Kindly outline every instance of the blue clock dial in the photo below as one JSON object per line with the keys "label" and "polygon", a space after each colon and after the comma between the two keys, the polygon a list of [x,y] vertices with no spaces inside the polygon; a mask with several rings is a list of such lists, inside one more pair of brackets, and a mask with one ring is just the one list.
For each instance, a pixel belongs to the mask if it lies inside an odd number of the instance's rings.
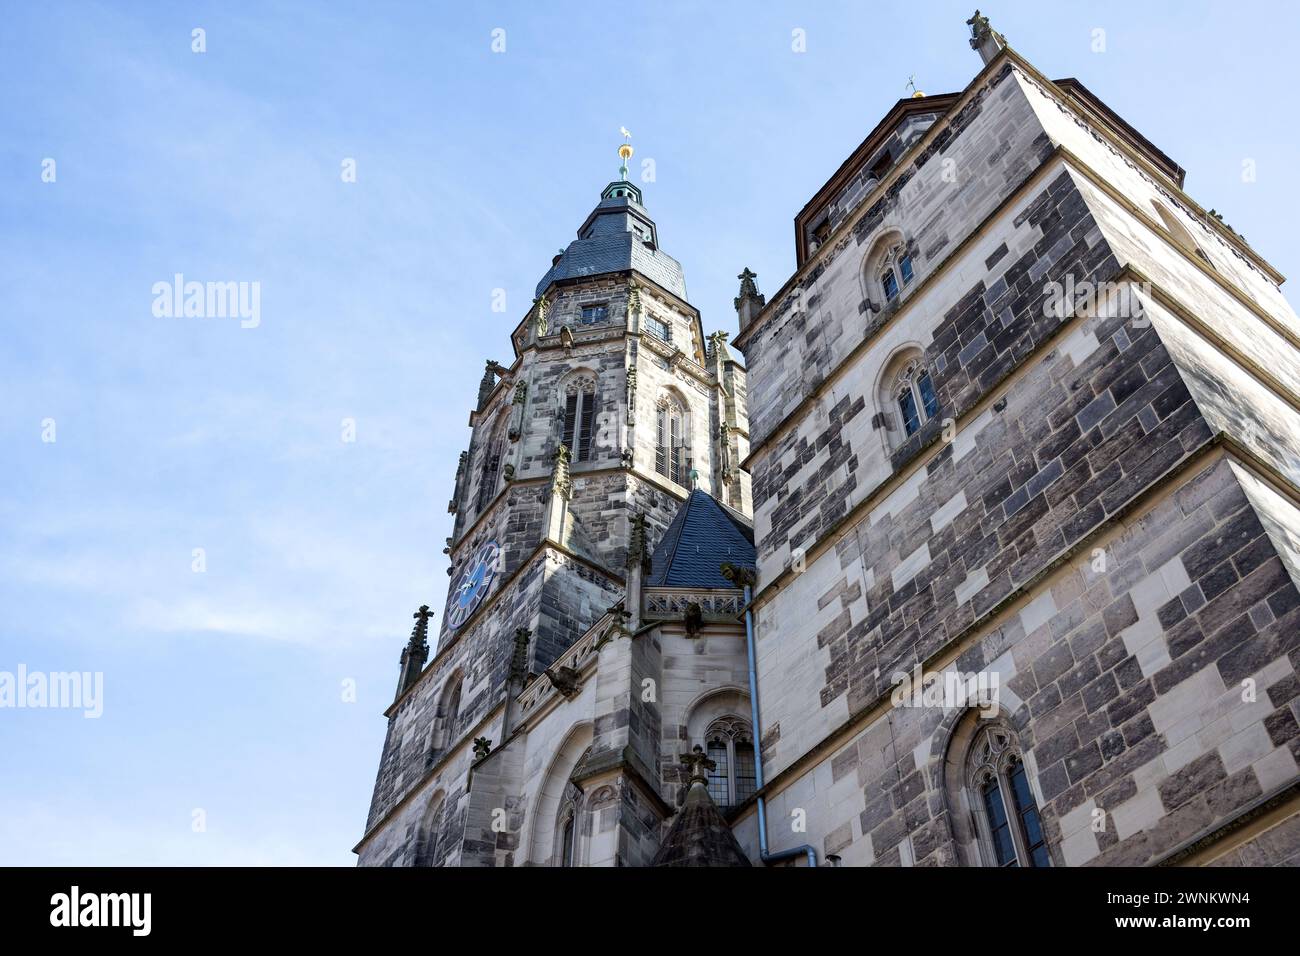
{"label": "blue clock dial", "polygon": [[501,553],[495,542],[488,542],[479,548],[462,574],[457,580],[449,595],[445,619],[449,628],[457,629],[472,615],[488,592],[497,573]]}

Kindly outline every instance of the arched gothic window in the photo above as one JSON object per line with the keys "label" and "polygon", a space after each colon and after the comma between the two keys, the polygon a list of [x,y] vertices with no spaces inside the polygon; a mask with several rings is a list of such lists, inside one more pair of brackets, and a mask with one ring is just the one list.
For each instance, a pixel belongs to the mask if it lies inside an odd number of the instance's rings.
{"label": "arched gothic window", "polygon": [[1047,867],[1051,865],[1038,809],[1030,787],[1021,751],[1014,731],[999,721],[980,728],[973,740],[967,755],[966,777],[970,806],[975,816],[980,845],[987,864],[1002,867]]}
{"label": "arched gothic window", "polygon": [[905,435],[910,437],[927,421],[938,415],[939,406],[931,375],[921,355],[917,354],[899,364],[896,374],[892,377],[891,396]]}
{"label": "arched gothic window", "polygon": [[566,814],[561,831],[561,850],[560,866],[565,867],[574,867],[577,834],[576,817],[576,811],[571,807]]}
{"label": "arched gothic window", "polygon": [[705,734],[706,752],[715,765],[709,773],[708,790],[715,803],[723,809],[739,806],[755,792],[756,780],[754,746],[749,724],[737,716],[720,717],[711,724]]}
{"label": "arched gothic window", "polygon": [[914,275],[912,258],[901,242],[887,248],[876,264],[875,276],[886,303],[891,304],[899,298],[903,290],[913,281]]}
{"label": "arched gothic window", "polygon": [[562,423],[561,441],[569,449],[572,462],[587,461],[592,459],[592,443],[596,410],[595,379],[587,373],[570,378],[565,387],[565,402]]}
{"label": "arched gothic window", "polygon": [[657,406],[656,445],[655,467],[657,472],[684,487],[688,484],[691,465],[686,428],[687,418],[680,404],[672,398],[666,396],[661,398]]}
{"label": "arched gothic window", "polygon": [[452,675],[443,691],[435,714],[430,753],[431,761],[453,743],[453,732],[460,709],[463,681],[460,671]]}
{"label": "arched gothic window", "polygon": [[480,513],[495,496],[499,477],[502,452],[502,444],[499,438],[491,441],[484,451],[476,508]]}
{"label": "arched gothic window", "polygon": [[[565,783],[557,817],[551,865],[561,867],[574,867],[583,865],[582,846],[582,815],[586,806],[586,794],[570,779]],[[575,768],[583,764],[590,752],[589,747],[575,764]]]}
{"label": "arched gothic window", "polygon": [[417,837],[414,865],[418,867],[428,867],[437,866],[441,861],[441,856],[438,852],[439,833],[444,802],[444,796],[440,791],[430,801],[422,818]]}

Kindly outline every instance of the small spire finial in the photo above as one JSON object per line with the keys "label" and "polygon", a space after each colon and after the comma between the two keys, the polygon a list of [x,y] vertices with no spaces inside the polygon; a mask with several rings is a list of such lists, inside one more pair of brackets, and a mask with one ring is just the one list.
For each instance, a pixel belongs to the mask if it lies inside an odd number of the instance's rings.
{"label": "small spire finial", "polygon": [[571,454],[567,446],[561,442],[556,451],[554,457],[554,466],[552,476],[552,490],[566,501],[570,498],[572,486],[570,471]]}
{"label": "small spire finial", "polygon": [[633,154],[634,150],[630,143],[631,133],[625,126],[620,126],[620,132],[624,139],[624,143],[619,146],[618,153],[622,161],[620,168],[620,177],[622,181],[626,181],[628,176],[628,167],[627,162]]}
{"label": "small spire finial", "polygon": [[647,573],[650,569],[652,556],[648,541],[646,517],[643,512],[636,512],[630,520],[630,529],[627,562],[627,566],[631,568],[640,565]]}
{"label": "small spire finial", "polygon": [[514,647],[509,675],[509,681],[522,684],[528,676],[528,648],[531,636],[531,629],[522,627],[515,630]]}
{"label": "small spire finial", "polygon": [[917,88],[914,81],[915,79],[915,74],[911,74],[905,88],[912,90],[912,98],[922,98],[926,95],[922,91]]}
{"label": "small spire finial", "polygon": [[708,757],[703,748],[697,744],[689,754],[679,757],[680,763],[688,770],[688,783],[692,785],[698,782],[706,786],[708,785],[708,773],[716,768],[716,763]]}

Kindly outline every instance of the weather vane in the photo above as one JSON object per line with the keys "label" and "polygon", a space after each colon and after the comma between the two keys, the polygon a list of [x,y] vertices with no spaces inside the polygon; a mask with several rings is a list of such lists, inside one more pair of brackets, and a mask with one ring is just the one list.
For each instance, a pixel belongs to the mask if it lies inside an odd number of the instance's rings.
{"label": "weather vane", "polygon": [[625,141],[619,148],[618,152],[622,162],[620,169],[620,175],[622,180],[626,181],[628,172],[627,160],[633,155],[633,148],[630,144],[631,132],[624,126],[620,126],[620,132],[623,136]]}
{"label": "weather vane", "polygon": [[914,81],[915,75],[911,74],[905,88],[912,90],[912,98],[920,98],[924,96],[924,93],[917,88]]}

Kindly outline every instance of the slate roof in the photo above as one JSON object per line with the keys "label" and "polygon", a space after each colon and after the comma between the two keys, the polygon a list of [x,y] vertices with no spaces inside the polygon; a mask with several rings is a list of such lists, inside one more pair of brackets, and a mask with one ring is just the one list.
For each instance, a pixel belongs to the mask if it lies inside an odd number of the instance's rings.
{"label": "slate roof", "polygon": [[752,568],[757,567],[752,528],[744,518],[703,491],[694,490],[680,508],[653,553],[651,571],[644,584],[659,587],[735,588],[733,584],[721,575],[720,564],[727,563]]}
{"label": "slate roof", "polygon": [[687,296],[683,270],[678,261],[664,253],[655,245],[648,244],[631,231],[632,220],[638,220],[646,224],[657,235],[654,224],[644,207],[628,198],[605,198],[597,205],[579,233],[579,238],[570,243],[559,259],[543,277],[536,287],[535,295],[540,297],[551,283],[565,279],[635,270],[662,288],[684,300]]}
{"label": "slate roof", "polygon": [[651,867],[750,867],[750,862],[708,792],[706,785],[701,780],[694,780],[691,785],[684,804],[677,814],[657,853],[650,863]]}

